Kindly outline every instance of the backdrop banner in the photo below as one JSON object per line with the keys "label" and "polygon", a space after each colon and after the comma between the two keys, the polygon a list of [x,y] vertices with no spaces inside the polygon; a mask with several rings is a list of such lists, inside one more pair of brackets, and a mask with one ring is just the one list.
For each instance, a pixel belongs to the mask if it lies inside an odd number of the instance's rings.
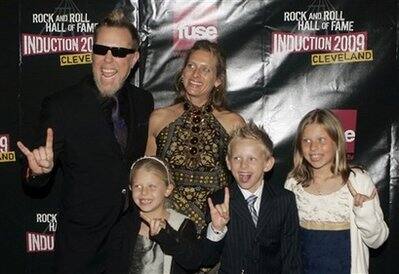
{"label": "backdrop banner", "polygon": [[4,94],[15,114],[11,116],[0,115],[0,168],[5,200],[3,204],[7,226],[13,233],[2,233],[10,252],[3,252],[7,270],[17,269],[24,273],[53,273],[54,235],[57,228],[59,193],[63,187],[61,174],[56,174],[50,185],[40,189],[29,189],[21,183],[19,172],[22,156],[15,146],[16,140],[22,140],[29,148],[34,143],[41,103],[44,97],[77,82],[91,71],[92,33],[97,22],[115,7],[122,7],[138,29],[142,42],[139,68],[132,81],[153,93],[156,107],[171,105],[175,96],[174,83],[177,72],[181,69],[186,51],[198,40],[205,39],[218,42],[227,58],[227,95],[230,108],[241,114],[246,121],[252,120],[266,129],[275,144],[276,165],[270,183],[282,185],[292,165],[293,140],[298,123],[305,113],[315,108],[330,108],[339,117],[345,130],[347,156],[352,164],[361,165],[369,172],[377,187],[385,217],[390,229],[390,236],[386,244],[371,253],[370,273],[397,273],[395,258],[399,257],[398,120],[399,96],[397,86],[398,69],[397,64],[397,0],[365,1],[299,0],[295,1],[271,0],[267,1],[219,0],[188,1],[184,0],[119,0],[113,1],[34,0],[19,2],[19,71],[15,80],[19,88],[9,85]]}

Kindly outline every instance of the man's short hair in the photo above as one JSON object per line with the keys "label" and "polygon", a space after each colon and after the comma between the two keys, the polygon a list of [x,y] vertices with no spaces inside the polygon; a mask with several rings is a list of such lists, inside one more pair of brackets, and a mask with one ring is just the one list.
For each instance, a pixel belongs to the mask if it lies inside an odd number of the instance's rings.
{"label": "man's short hair", "polygon": [[136,28],[129,20],[125,15],[122,9],[116,9],[111,12],[96,25],[93,36],[95,43],[97,40],[98,32],[101,27],[109,27],[126,28],[129,32],[131,34],[132,42],[132,48],[136,51],[138,50],[139,46],[139,37],[138,32]]}
{"label": "man's short hair", "polygon": [[227,153],[229,157],[231,153],[231,149],[230,144],[236,139],[253,139],[258,141],[264,146],[265,150],[266,153],[269,152],[271,157],[273,154],[273,143],[269,136],[266,132],[262,126],[258,126],[252,121],[248,122],[245,126],[238,128],[231,133]]}

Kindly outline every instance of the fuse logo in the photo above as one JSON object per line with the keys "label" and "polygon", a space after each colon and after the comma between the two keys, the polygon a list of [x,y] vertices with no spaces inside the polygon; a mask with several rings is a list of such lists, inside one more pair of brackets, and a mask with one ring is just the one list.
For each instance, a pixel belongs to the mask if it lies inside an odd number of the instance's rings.
{"label": "fuse logo", "polygon": [[186,26],[178,27],[178,37],[179,39],[198,40],[204,40],[202,39],[214,41],[217,39],[217,28],[214,26],[205,26],[200,25],[196,26]]}
{"label": "fuse logo", "polygon": [[191,48],[194,43],[199,40],[209,40],[216,43],[218,37],[217,10],[216,6],[212,4],[204,2],[204,3],[194,5],[189,3],[185,6],[175,6],[173,16],[174,23],[173,34],[174,48],[179,51]]}
{"label": "fuse logo", "polygon": [[346,144],[346,148],[347,156],[349,160],[354,158],[355,148],[356,134],[357,114],[357,110],[349,109],[344,110],[342,109],[336,109],[331,111],[338,117],[341,122],[344,132]]}

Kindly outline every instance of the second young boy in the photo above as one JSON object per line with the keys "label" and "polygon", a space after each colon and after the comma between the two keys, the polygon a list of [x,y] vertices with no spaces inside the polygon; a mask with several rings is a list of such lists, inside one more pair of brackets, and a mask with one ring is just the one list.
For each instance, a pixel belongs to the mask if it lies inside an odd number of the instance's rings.
{"label": "second young boy", "polygon": [[[268,183],[264,179],[264,175],[272,169],[274,164],[273,149],[273,144],[266,132],[252,123],[249,124],[235,131],[232,135],[228,147],[227,164],[236,182],[230,185],[229,220],[226,228],[209,226],[208,233],[208,238],[224,241],[220,260],[221,264],[219,273],[301,273],[301,265],[298,238],[298,232],[299,228],[297,210],[294,196],[288,191]],[[214,204],[221,204],[224,198],[223,192],[219,191],[212,197],[211,210]]]}

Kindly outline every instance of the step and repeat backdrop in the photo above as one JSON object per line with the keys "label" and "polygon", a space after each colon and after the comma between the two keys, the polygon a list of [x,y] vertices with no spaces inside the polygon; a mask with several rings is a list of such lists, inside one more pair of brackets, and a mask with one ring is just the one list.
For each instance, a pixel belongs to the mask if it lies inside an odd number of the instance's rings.
{"label": "step and repeat backdrop", "polygon": [[13,111],[1,118],[0,145],[0,169],[2,173],[4,222],[3,239],[5,264],[0,266],[4,273],[53,273],[54,235],[57,229],[57,215],[61,177],[55,174],[52,184],[42,189],[28,189],[20,180],[21,155],[14,144],[21,139],[29,146],[33,144],[41,102],[44,97],[77,82],[91,71],[92,33],[97,22],[115,7],[123,7],[139,30],[141,41],[141,59],[132,82],[152,92],[157,108],[171,104],[175,96],[173,84],[177,71],[181,68],[185,52],[196,40],[207,39],[218,43],[227,57],[228,102],[231,109],[241,114],[247,121],[252,120],[266,129],[275,144],[277,161],[270,183],[282,185],[291,166],[293,139],[298,122],[304,114],[315,108],[330,108],[339,116],[344,127],[348,154],[351,163],[363,165],[370,173],[378,189],[383,210],[391,231],[390,237],[383,247],[372,252],[371,273],[397,273],[395,258],[399,257],[398,148],[398,114],[399,98],[396,81],[397,77],[397,4],[395,0],[365,1],[291,0],[206,0],[202,1],[164,0],[99,1],[81,0],[32,0],[19,3],[19,56],[17,86],[4,98],[11,98]]}

